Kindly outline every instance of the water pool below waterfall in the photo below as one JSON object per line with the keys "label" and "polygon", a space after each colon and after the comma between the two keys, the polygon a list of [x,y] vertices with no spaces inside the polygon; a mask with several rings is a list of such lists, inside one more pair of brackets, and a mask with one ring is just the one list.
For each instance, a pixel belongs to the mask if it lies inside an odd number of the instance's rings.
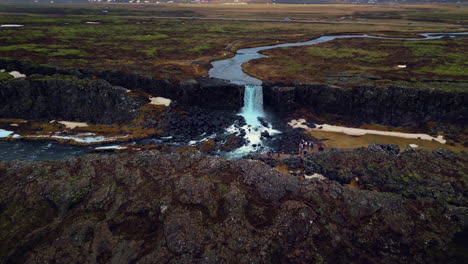
{"label": "water pool below waterfall", "polygon": [[[226,129],[226,133],[242,134],[241,130],[245,130],[245,137],[247,144],[236,150],[226,155],[229,157],[240,157],[248,153],[265,150],[262,140],[262,133],[267,133],[273,135],[280,132],[275,130],[265,121],[266,117],[263,106],[262,81],[246,74],[242,70],[242,64],[246,63],[251,60],[266,57],[258,52],[274,48],[313,45],[333,40],[339,38],[367,38],[386,39],[409,40],[426,40],[439,39],[445,37],[464,37],[468,36],[468,32],[461,32],[459,33],[429,33],[419,34],[424,38],[401,38],[379,37],[364,35],[355,35],[323,36],[312,40],[301,42],[272,45],[252,48],[241,49],[237,51],[235,57],[211,62],[213,67],[209,72],[210,77],[223,79],[235,84],[245,85],[244,100],[244,105],[239,113],[246,120],[246,125],[240,127],[234,125]],[[72,146],[62,145],[53,141],[38,141],[34,142],[26,141],[0,141],[0,160],[12,160],[16,159],[37,160],[46,160],[61,159],[67,156],[77,156],[85,154],[95,148],[88,146]],[[161,143],[159,139],[144,139],[136,142],[122,143],[126,145],[131,144],[150,144]],[[191,145],[188,141],[186,145]],[[264,120],[262,123],[260,119]]]}

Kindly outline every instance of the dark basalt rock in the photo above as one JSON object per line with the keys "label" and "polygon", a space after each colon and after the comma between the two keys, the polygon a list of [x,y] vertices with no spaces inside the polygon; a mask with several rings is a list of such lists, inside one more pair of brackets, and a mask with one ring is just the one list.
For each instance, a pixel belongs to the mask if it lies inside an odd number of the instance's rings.
{"label": "dark basalt rock", "polygon": [[140,97],[133,97],[128,94],[124,88],[113,86],[102,80],[91,80],[79,79],[75,77],[62,75],[46,76],[34,75],[25,79],[18,79],[0,82],[0,118],[53,119],[89,122],[93,123],[108,124],[131,120],[136,117],[142,105],[146,103],[148,99]]}
{"label": "dark basalt rock", "polygon": [[160,96],[175,100],[182,105],[191,106],[197,106],[207,109],[237,111],[242,107],[244,88],[243,86],[233,84],[225,80],[213,78],[204,78],[187,80],[179,83],[166,80],[161,80],[155,79],[149,76],[145,76],[138,73],[117,71],[118,70],[103,70],[103,71],[79,69],[68,69],[39,65],[34,65],[29,62],[12,60],[0,59],[0,69],[6,69],[10,71],[16,70],[29,76],[34,74],[47,75],[52,75],[56,74],[73,76],[84,79],[87,78],[95,78],[102,79],[115,86],[121,86],[134,91],[143,91],[154,96]]}
{"label": "dark basalt rock", "polygon": [[245,160],[231,160],[204,157],[199,152],[188,151],[181,154],[163,154],[156,152],[99,156],[95,155],[55,162],[0,162],[0,241],[0,262],[5,263],[207,263],[411,263],[464,263],[463,237],[467,232],[465,227],[467,212],[466,207],[453,207],[431,199],[407,199],[395,194],[353,190],[344,188],[336,182],[325,180],[310,181],[284,175],[259,161]]}
{"label": "dark basalt rock", "polygon": [[468,164],[468,156],[465,152],[457,153],[444,149],[438,149],[431,152],[408,148],[401,153],[397,145],[388,145],[372,144],[367,148],[360,148],[352,150],[336,150],[324,153],[311,153],[304,158],[306,174],[319,173],[330,179],[346,184],[357,178],[360,186],[366,190],[373,190],[378,189],[382,191],[395,193],[408,198],[425,197],[458,206],[466,207],[468,203],[466,192],[467,179],[463,175],[460,164]]}
{"label": "dark basalt rock", "polygon": [[246,143],[244,138],[242,136],[230,135],[228,136],[227,137],[226,142],[222,145],[220,149],[223,151],[228,152],[240,147],[244,144]]}
{"label": "dark basalt rock", "polygon": [[164,136],[172,136],[182,141],[186,141],[203,134],[210,135],[216,133],[223,133],[225,129],[242,118],[234,112],[226,111],[212,111],[197,107],[176,106],[168,109],[163,115],[159,117],[158,121],[152,122],[150,117],[146,122],[148,127],[152,127],[156,129],[164,131]]}
{"label": "dark basalt rock", "polygon": [[468,124],[468,92],[446,92],[439,90],[427,90],[410,88],[390,87],[376,87],[364,86],[353,88],[342,88],[319,84],[306,84],[264,83],[264,95],[265,105],[279,112],[290,112],[298,108],[308,109],[318,114],[334,114],[349,118],[359,122],[374,123],[396,126],[407,125],[415,125],[430,121],[444,121],[450,123]]}

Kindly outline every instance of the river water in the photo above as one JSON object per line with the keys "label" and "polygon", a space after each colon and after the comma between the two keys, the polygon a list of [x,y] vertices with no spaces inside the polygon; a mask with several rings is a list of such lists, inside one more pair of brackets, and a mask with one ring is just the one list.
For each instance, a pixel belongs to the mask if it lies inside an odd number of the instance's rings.
{"label": "river water", "polygon": [[365,38],[384,39],[407,40],[432,40],[447,37],[465,36],[467,33],[459,33],[447,34],[441,33],[437,34],[423,33],[420,38],[398,38],[370,36],[365,34],[359,35],[348,35],[324,36],[311,40],[302,42],[288,43],[241,49],[237,51],[234,57],[211,62],[213,67],[209,72],[210,77],[228,80],[232,83],[245,86],[244,99],[244,106],[239,114],[243,116],[249,126],[245,131],[245,138],[248,144],[230,154],[229,156],[237,157],[260,150],[265,151],[269,149],[265,146],[263,146],[262,135],[265,131],[270,135],[280,132],[273,129],[269,123],[265,126],[259,122],[259,118],[265,119],[265,114],[263,109],[262,82],[261,80],[246,74],[242,69],[242,65],[252,60],[267,57],[259,52],[275,48],[314,45],[338,39],[347,38]]}
{"label": "river water", "polygon": [[[242,64],[247,63],[248,61],[265,57],[260,51],[276,48],[301,46],[318,44],[340,38],[369,38],[384,39],[407,40],[428,40],[439,39],[445,37],[464,37],[468,36],[467,32],[460,33],[428,33],[420,34],[422,38],[402,38],[380,37],[365,35],[349,35],[323,36],[312,40],[301,42],[287,43],[251,48],[241,49],[237,51],[235,57],[212,62],[212,68],[209,72],[209,77],[224,79],[236,84],[245,85],[244,102],[244,106],[239,114],[245,118],[247,125],[243,127],[231,127],[226,130],[232,133],[237,133],[242,129],[246,131],[245,137],[248,142],[246,145],[227,156],[238,157],[254,151],[262,150],[262,145],[261,134],[267,131],[270,136],[280,132],[271,128],[271,124],[262,124],[258,118],[265,118],[265,114],[263,110],[263,104],[262,81],[246,74],[242,70]],[[62,159],[68,156],[77,156],[85,154],[94,148],[89,146],[72,146],[64,145],[51,141],[0,141],[0,160],[13,160],[17,159],[34,160],[53,160]],[[147,141],[154,145],[153,139],[139,141],[138,144],[143,144]]]}

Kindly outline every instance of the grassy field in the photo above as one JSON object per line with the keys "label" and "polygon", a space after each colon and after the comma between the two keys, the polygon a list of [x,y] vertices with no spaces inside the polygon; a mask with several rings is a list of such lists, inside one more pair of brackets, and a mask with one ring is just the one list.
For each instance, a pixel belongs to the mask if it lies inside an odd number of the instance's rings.
{"label": "grassy field", "polygon": [[252,75],[259,76],[262,80],[275,81],[321,82],[344,86],[349,86],[365,84],[395,84],[416,87],[424,81],[433,80],[442,80],[454,82],[448,88],[446,83],[435,83],[430,86],[434,88],[462,90],[468,88],[461,81],[468,81],[468,42],[466,38],[423,41],[381,40],[373,39],[339,39],[313,46],[293,47],[268,50],[263,53],[269,57],[253,61],[244,66],[245,71]]}
{"label": "grassy field", "polygon": [[[101,5],[0,5],[0,24],[23,24],[22,28],[0,28],[0,57],[33,61],[42,64],[69,67],[104,69],[117,69],[136,72],[155,77],[178,80],[206,76],[210,60],[232,56],[235,50],[242,47],[306,40],[325,34],[365,33],[378,35],[409,36],[417,32],[459,31],[464,29],[458,26],[467,24],[468,10],[449,5],[403,6],[313,5],[162,5],[99,4]],[[317,20],[339,21],[339,24],[316,23],[297,23],[293,21],[262,22],[254,21],[207,20],[199,18],[220,18],[218,17],[234,18],[279,19],[283,18]],[[365,24],[358,21],[380,23],[382,24]],[[287,66],[293,70],[299,66],[292,65]],[[178,19],[158,17],[183,17]],[[453,71],[453,69],[440,69],[444,71]],[[301,72],[300,66],[295,72]],[[433,17],[428,20],[430,13]],[[389,22],[398,24],[384,24]]]}
{"label": "grassy field", "polygon": [[366,147],[370,144],[374,143],[383,144],[395,144],[399,146],[402,151],[410,144],[416,144],[419,149],[433,150],[439,148],[446,148],[455,151],[467,150],[468,149],[461,144],[450,145],[442,144],[438,142],[418,139],[409,139],[396,137],[368,134],[361,136],[352,136],[341,133],[320,131],[310,131],[309,134],[315,138],[324,140],[323,143],[326,148],[330,148],[351,149],[361,147]]}

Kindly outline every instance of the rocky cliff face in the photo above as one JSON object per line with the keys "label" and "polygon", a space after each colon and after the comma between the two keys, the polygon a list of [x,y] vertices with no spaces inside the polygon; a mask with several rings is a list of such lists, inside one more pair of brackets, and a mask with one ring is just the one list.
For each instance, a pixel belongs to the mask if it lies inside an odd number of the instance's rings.
{"label": "rocky cliff face", "polygon": [[130,96],[124,88],[112,86],[105,81],[101,80],[91,81],[93,80],[80,79],[70,76],[57,75],[51,76],[42,76],[36,75],[26,79],[19,79],[8,81],[4,81],[0,83],[0,118],[52,119],[89,122],[94,123],[109,124],[134,119],[142,105],[147,102],[142,98],[137,98]]}
{"label": "rocky cliff face", "polygon": [[464,124],[468,123],[468,93],[446,92],[438,90],[420,90],[411,88],[389,87],[371,87],[341,88],[318,84],[314,85],[274,83],[265,83],[264,88],[265,105],[278,111],[287,112],[301,108],[308,109],[318,114],[334,114],[350,118],[360,122],[373,123],[396,126],[407,125],[415,125],[429,121],[441,121]]}
{"label": "rocky cliff face", "polygon": [[0,257],[0,262],[9,263],[218,263],[462,263],[467,207],[455,207],[430,199],[408,199],[396,194],[346,189],[336,182],[327,180],[310,180],[284,175],[259,161],[245,160],[230,160],[202,156],[199,152],[188,152],[181,154],[163,154],[156,152],[102,156],[90,156],[54,162],[0,162]]}
{"label": "rocky cliff face", "polygon": [[[272,83],[263,83],[265,106],[270,107],[273,112],[280,112],[287,113],[300,108],[310,110],[318,114],[334,114],[353,119],[358,122],[373,123],[395,126],[416,125],[429,121],[443,121],[449,123],[468,124],[468,92],[447,92],[435,89],[434,90],[396,87],[378,87],[364,86],[346,89],[320,84]],[[27,62],[4,60],[0,60],[0,69],[17,70],[28,75],[35,74],[62,74],[76,76],[80,78],[99,78],[105,80],[111,84],[124,87],[128,89],[144,91],[154,96],[162,96],[178,101],[181,105],[196,106],[207,109],[218,110],[237,111],[242,107],[244,88],[218,79],[205,78],[178,83],[173,83],[166,80],[158,80],[135,73],[126,73],[112,70],[96,71],[77,69],[62,69],[45,66],[34,66]]]}
{"label": "rocky cliff face", "polygon": [[237,111],[242,107],[244,86],[235,85],[223,80],[210,78],[203,78],[196,80],[190,80],[180,83],[174,83],[167,80],[159,80],[146,76],[135,73],[130,73],[112,70],[105,70],[101,71],[81,69],[64,69],[47,66],[37,66],[25,61],[4,60],[0,60],[0,69],[6,69],[10,71],[16,70],[29,76],[33,74],[49,75],[58,74],[75,76],[79,78],[97,78],[102,79],[116,86],[121,86],[131,90],[142,91],[154,96],[160,96],[169,98],[173,100],[177,100],[179,104],[202,107],[207,109]]}

